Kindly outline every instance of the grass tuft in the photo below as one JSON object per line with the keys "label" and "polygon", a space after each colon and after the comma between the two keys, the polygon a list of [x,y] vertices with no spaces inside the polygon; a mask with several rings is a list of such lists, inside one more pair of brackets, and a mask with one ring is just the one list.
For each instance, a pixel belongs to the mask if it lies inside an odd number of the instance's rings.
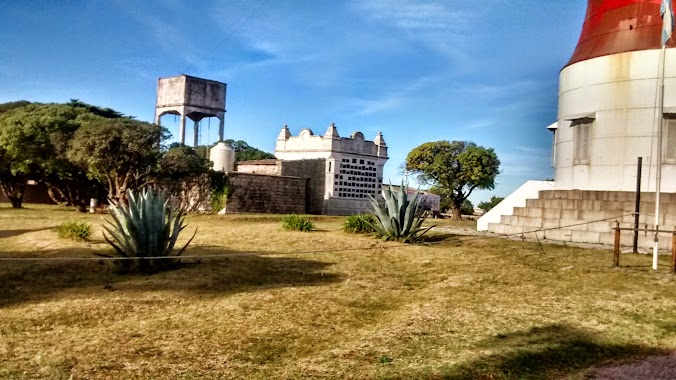
{"label": "grass tuft", "polygon": [[349,233],[355,233],[366,234],[375,232],[373,225],[378,222],[376,218],[371,214],[357,214],[355,215],[351,215],[347,217],[344,223],[343,230]]}
{"label": "grass tuft", "polygon": [[76,241],[86,241],[90,240],[92,233],[90,224],[85,222],[73,221],[68,221],[63,223],[57,227],[57,233],[60,238],[65,239],[70,239]]}
{"label": "grass tuft", "polygon": [[314,230],[314,224],[310,220],[305,217],[300,216],[292,214],[285,216],[282,221],[282,229],[289,231],[297,231],[308,232]]}

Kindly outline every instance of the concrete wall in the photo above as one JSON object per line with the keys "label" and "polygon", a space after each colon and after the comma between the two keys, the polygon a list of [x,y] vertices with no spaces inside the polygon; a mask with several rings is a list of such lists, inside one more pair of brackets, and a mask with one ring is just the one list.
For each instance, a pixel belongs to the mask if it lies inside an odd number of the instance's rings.
{"label": "concrete wall", "polygon": [[265,165],[255,164],[250,165],[248,164],[237,164],[237,172],[242,173],[262,174],[271,175],[281,175],[281,163],[280,161],[277,165],[273,165],[263,164]]}
{"label": "concrete wall", "polygon": [[328,215],[350,215],[364,213],[368,212],[369,206],[368,200],[358,199],[349,199],[332,197],[324,200],[323,214]]}
{"label": "concrete wall", "polygon": [[[556,187],[562,189],[576,189],[631,191],[635,188],[637,156],[643,157],[643,167],[642,188],[646,191],[655,191],[656,163],[656,120],[660,120],[657,110],[661,50],[645,50],[601,57],[579,62],[563,69],[560,74],[559,119],[555,135],[554,154]],[[571,121],[585,116],[593,117],[588,163],[575,163],[574,158],[574,129],[571,125]],[[676,113],[676,49],[667,49],[665,81],[665,113]],[[662,190],[666,192],[676,192],[676,162],[665,162],[662,171]]]}
{"label": "concrete wall", "polygon": [[322,159],[307,159],[309,160],[282,161],[281,166],[281,175],[286,176],[308,178],[306,204],[307,202],[307,213],[312,214],[322,214],[326,190],[325,188],[326,166],[326,160]]}
{"label": "concrete wall", "polygon": [[233,186],[233,190],[226,207],[227,212],[274,213],[286,214],[291,213],[302,214],[306,213],[306,179],[295,177],[231,172],[228,175],[230,182]]}

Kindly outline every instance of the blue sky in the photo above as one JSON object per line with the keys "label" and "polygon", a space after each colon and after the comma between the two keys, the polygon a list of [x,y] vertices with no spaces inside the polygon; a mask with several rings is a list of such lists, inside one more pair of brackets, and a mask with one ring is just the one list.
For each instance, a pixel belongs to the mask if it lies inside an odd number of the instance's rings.
{"label": "blue sky", "polygon": [[[22,99],[44,102],[65,102],[72,98],[115,109],[144,121],[153,121],[157,79],[183,73],[228,83],[225,138],[241,139],[256,147],[272,152],[278,132],[285,123],[295,135],[304,127],[323,134],[330,123],[335,122],[342,137],[361,130],[369,140],[382,130],[391,156],[385,168],[385,180],[399,181],[398,168],[410,150],[425,142],[440,140],[467,140],[495,149],[502,163],[495,190],[477,192],[470,198],[475,204],[493,195],[506,196],[527,180],[553,178],[550,162],[551,135],[545,127],[556,120],[559,71],[574,52],[586,9],[585,0],[444,0],[266,1],[253,0],[41,1],[0,1],[0,103]],[[201,141],[215,141],[218,121],[203,122]],[[177,136],[177,124],[169,114],[161,122]],[[189,127],[187,141],[192,141]]]}

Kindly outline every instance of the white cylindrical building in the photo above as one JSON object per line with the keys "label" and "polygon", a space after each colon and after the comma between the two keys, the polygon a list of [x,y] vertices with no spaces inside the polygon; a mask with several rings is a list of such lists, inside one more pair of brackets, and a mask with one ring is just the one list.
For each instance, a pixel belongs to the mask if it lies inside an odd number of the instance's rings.
{"label": "white cylindrical building", "polygon": [[[557,127],[554,132],[554,163],[556,188],[564,189],[620,191],[634,191],[636,187],[637,157],[643,157],[642,191],[655,191],[658,126],[662,115],[659,114],[660,78],[662,67],[660,0],[590,0],[586,19],[578,45],[569,63],[560,73],[559,107]],[[676,192],[676,121],[670,118],[676,116],[676,49],[667,48],[665,58],[664,124],[662,150],[662,192]]]}

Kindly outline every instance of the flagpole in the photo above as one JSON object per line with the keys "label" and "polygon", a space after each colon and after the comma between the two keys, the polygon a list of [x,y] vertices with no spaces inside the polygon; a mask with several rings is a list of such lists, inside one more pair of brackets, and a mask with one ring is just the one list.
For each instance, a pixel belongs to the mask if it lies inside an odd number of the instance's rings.
{"label": "flagpole", "polygon": [[662,167],[662,147],[664,114],[664,90],[666,58],[666,46],[672,34],[674,26],[674,17],[672,4],[672,0],[662,0],[660,10],[660,14],[663,20],[662,31],[662,38],[661,67],[659,78],[660,83],[659,102],[659,107],[658,111],[659,117],[658,122],[656,158],[656,173],[655,206],[655,229],[653,253],[653,269],[657,271],[658,263],[658,235],[660,216],[660,200]]}
{"label": "flagpole", "polygon": [[659,116],[658,123],[656,155],[656,184],[655,207],[655,228],[653,254],[653,269],[658,270],[658,234],[660,219],[659,217],[660,213],[661,174],[662,170],[662,144],[663,128],[664,96],[665,66],[666,56],[666,45],[664,43],[661,54],[661,69],[659,79],[660,83],[659,102],[658,114]]}

